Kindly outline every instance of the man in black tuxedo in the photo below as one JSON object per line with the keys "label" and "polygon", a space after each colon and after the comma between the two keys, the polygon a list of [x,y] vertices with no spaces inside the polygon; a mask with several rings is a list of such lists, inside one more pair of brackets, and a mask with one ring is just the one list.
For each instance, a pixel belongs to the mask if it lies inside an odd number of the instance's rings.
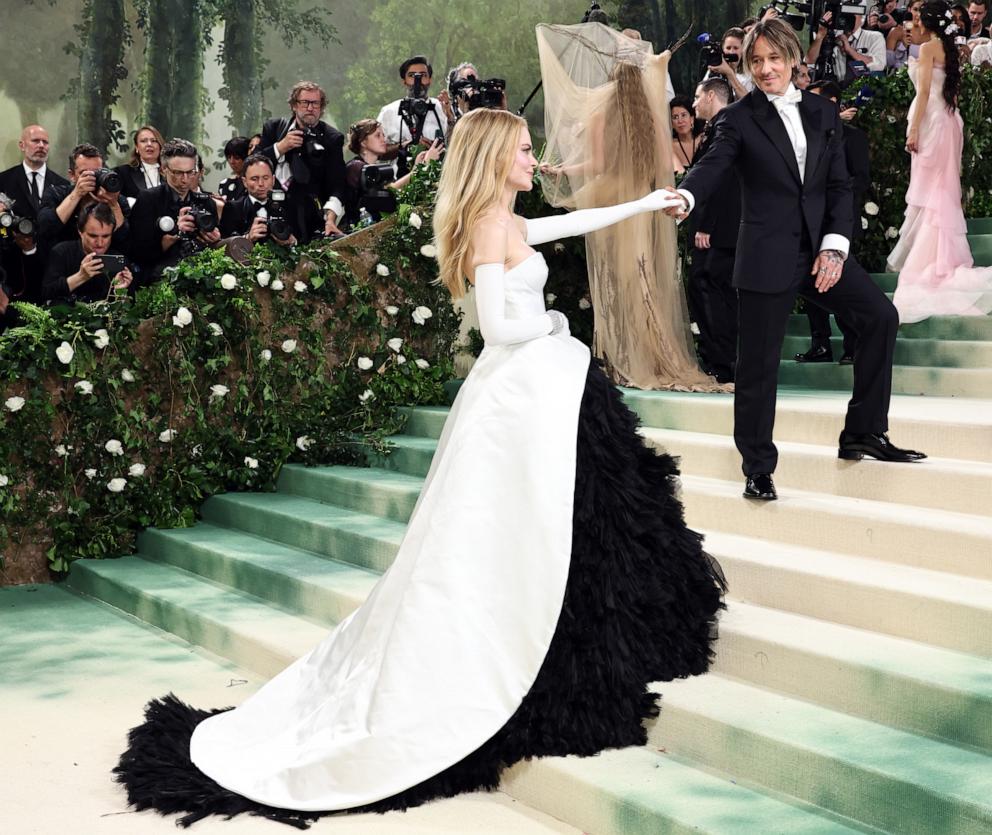
{"label": "man in black tuxedo", "polygon": [[[853,225],[850,239],[853,245],[864,235],[860,219],[866,196],[871,186],[869,141],[864,131],[842,120],[845,159],[851,179]],[[796,362],[832,362],[833,356],[830,340],[832,335],[828,311],[816,304],[807,303],[805,307],[810,326],[812,344],[808,351],[796,354],[794,358]],[[837,323],[843,335],[843,353],[838,363],[844,365],[853,364],[857,336],[853,328],[838,318]],[[810,84],[807,89],[812,93],[826,97],[839,106],[841,91],[836,82],[822,80]]]}
{"label": "man in black tuxedo", "polygon": [[67,186],[69,181],[47,168],[50,145],[48,132],[40,125],[30,125],[23,129],[18,145],[23,157],[22,162],[0,173],[0,191],[12,198],[13,204],[8,207],[19,217],[29,218],[36,223],[45,189],[50,185]]}
{"label": "man in black tuxedo", "polygon": [[[239,199],[226,200],[221,217],[220,228],[222,237],[246,236],[252,243],[270,241],[284,245],[295,245],[298,241],[295,219],[296,213],[290,199],[281,189],[277,189],[272,161],[264,154],[254,154],[244,161],[242,181],[247,194]],[[273,200],[273,191],[279,199]]]}
{"label": "man in black tuxedo", "polygon": [[326,103],[326,94],[315,82],[301,80],[292,88],[288,100],[292,111],[290,116],[268,120],[263,127],[260,151],[271,159],[276,169],[276,178],[284,185],[298,209],[296,225],[303,235],[303,242],[308,241],[314,229],[322,229],[327,236],[343,234],[336,223],[344,215],[344,200],[347,189],[343,154],[344,136],[321,119]]}
{"label": "man in black tuxedo", "polygon": [[735,441],[742,456],[746,498],[768,500],[777,498],[772,476],[777,464],[777,450],[772,440],[779,360],[785,330],[798,293],[849,320],[859,330],[853,394],[839,441],[839,458],[860,459],[866,454],[885,461],[915,461],[926,456],[894,446],[886,436],[891,372],[898,316],[891,302],[854,261],[846,261],[852,219],[851,188],[845,160],[839,112],[828,100],[796,89],[791,81],[794,68],[801,62],[801,47],[790,25],[774,18],[757,23],[744,42],[744,66],[756,82],[753,92],[725,110],[709,152],[692,168],[678,192],[684,204],[665,211],[681,218],[714,193],[728,172],[735,168],[741,184],[742,211],[734,278],[739,294],[739,340],[735,398]]}
{"label": "man in black tuxedo", "polygon": [[[700,310],[696,310],[696,321],[699,329],[698,348],[705,368],[721,383],[733,382],[736,359],[737,331],[737,293],[732,283],[741,210],[740,188],[736,174],[728,171],[718,189],[691,215],[693,248],[691,281],[696,284]],[[732,95],[731,87],[722,77],[704,79],[697,87],[693,108],[698,117],[706,120],[702,141],[696,159],[700,159],[709,151],[723,110],[730,102]]]}

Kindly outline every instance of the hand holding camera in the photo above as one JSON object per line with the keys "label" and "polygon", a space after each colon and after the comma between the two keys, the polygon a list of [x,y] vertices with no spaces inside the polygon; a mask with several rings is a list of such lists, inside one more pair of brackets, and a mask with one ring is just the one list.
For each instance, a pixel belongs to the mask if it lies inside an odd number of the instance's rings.
{"label": "hand holding camera", "polygon": [[305,134],[303,130],[297,127],[293,127],[275,146],[279,156],[284,156],[291,151],[299,148],[303,146],[305,139]]}
{"label": "hand holding camera", "polygon": [[192,212],[191,206],[185,206],[180,209],[177,222],[177,228],[179,233],[189,235],[194,234],[197,230],[196,224]]}
{"label": "hand holding camera", "polygon": [[261,216],[256,216],[253,221],[249,230],[246,236],[251,242],[258,242],[264,240],[268,234],[268,227],[267,220]]}

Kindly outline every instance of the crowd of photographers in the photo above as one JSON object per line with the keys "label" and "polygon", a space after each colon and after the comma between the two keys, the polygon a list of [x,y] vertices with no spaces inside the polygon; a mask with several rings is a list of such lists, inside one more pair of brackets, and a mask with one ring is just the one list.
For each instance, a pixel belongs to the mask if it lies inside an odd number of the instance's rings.
{"label": "crowd of photographers", "polygon": [[322,119],[328,99],[321,86],[305,80],[294,85],[288,96],[289,114],[268,120],[256,136],[232,138],[223,149],[231,173],[212,193],[204,182],[204,162],[195,145],[184,139],[165,140],[155,127],[145,124],[136,131],[130,160],[112,169],[98,147],[81,142],[70,151],[65,178],[50,165],[48,132],[40,124],[24,127],[18,145],[23,160],[0,174],[0,331],[12,321],[11,300],[52,303],[109,300],[161,279],[165,269],[204,249],[224,246],[235,258],[260,241],[287,246],[340,235],[395,208],[395,190],[408,183],[412,167],[440,157],[446,137],[461,114],[477,107],[506,107],[505,83],[498,79],[481,80],[474,65],[462,64],[449,71],[446,88],[437,98],[429,96],[434,71],[427,58],[415,55],[398,67],[404,95],[383,107],[377,119],[364,119],[351,126],[347,137]]}

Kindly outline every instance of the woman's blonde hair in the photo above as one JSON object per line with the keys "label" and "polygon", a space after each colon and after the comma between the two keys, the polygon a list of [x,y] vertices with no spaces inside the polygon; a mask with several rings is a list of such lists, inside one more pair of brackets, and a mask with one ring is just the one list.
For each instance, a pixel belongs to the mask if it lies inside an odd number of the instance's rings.
{"label": "woman's blonde hair", "polygon": [[753,77],[753,68],[752,63],[755,46],[757,39],[762,37],[794,68],[802,63],[803,55],[802,48],[796,33],[789,24],[778,17],[758,22],[747,34],[742,45],[742,56],[741,61],[743,71]]}
{"label": "woman's blonde hair", "polygon": [[468,258],[472,233],[480,217],[499,203],[520,142],[520,128],[528,126],[525,120],[507,111],[484,109],[477,109],[460,118],[450,136],[438,189],[433,224],[440,268],[440,281],[449,289],[454,299],[465,295],[465,282],[471,268]]}

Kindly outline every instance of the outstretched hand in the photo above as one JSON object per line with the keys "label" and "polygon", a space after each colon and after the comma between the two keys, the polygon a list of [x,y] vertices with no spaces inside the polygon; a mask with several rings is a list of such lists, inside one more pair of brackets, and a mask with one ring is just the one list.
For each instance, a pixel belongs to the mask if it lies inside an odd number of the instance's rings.
{"label": "outstretched hand", "polygon": [[662,207],[665,214],[677,220],[682,220],[688,215],[689,211],[688,201],[672,187],[666,187],[648,196],[659,194],[663,195],[667,203]]}
{"label": "outstretched hand", "polygon": [[671,214],[670,210],[675,208],[684,209],[686,200],[673,189],[669,188],[664,188],[653,191],[640,200],[641,204],[647,211],[661,210],[665,210],[666,214]]}

